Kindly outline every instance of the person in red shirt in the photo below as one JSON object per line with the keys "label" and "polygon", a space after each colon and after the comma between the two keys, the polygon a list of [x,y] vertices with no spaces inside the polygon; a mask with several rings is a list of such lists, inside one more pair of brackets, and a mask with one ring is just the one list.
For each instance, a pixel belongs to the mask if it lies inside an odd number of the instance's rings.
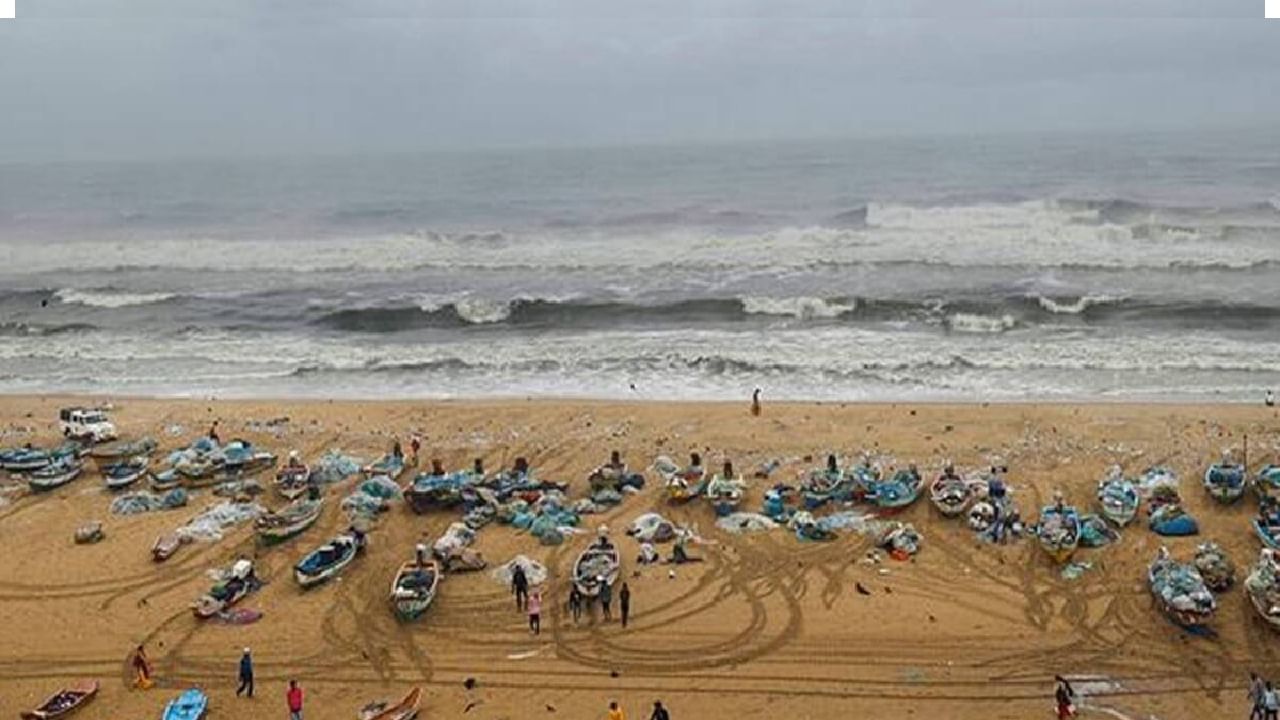
{"label": "person in red shirt", "polygon": [[289,680],[289,688],[286,695],[287,702],[290,714],[290,720],[302,720],[303,696],[303,691],[297,684],[296,680]]}

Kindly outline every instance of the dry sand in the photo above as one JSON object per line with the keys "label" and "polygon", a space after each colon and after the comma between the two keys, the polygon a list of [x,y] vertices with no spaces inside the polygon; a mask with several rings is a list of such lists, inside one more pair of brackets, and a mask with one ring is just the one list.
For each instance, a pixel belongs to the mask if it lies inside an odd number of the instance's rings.
{"label": "dry sand", "polygon": [[[492,564],[520,552],[542,559],[552,570],[543,635],[532,639],[508,592],[483,573],[449,576],[427,617],[405,626],[392,617],[385,597],[392,572],[420,538],[435,538],[454,516],[417,516],[398,506],[373,533],[369,551],[335,583],[304,593],[291,581],[290,565],[340,526],[338,486],[319,526],[284,546],[257,552],[251,529],[240,527],[218,544],[186,547],[166,564],[154,565],[147,552],[154,537],[191,516],[192,509],[130,517],[108,516],[110,497],[93,473],[49,495],[23,498],[0,510],[0,717],[12,717],[67,681],[85,676],[102,681],[101,695],[79,718],[158,718],[166,700],[191,683],[210,691],[213,718],[285,718],[284,682],[298,677],[307,692],[307,720],[349,719],[368,700],[398,696],[414,684],[424,687],[424,718],[600,718],[609,699],[619,699],[631,718],[646,718],[653,699],[662,698],[677,718],[1048,718],[1053,673],[1107,676],[1123,689],[1095,701],[1132,718],[1246,717],[1243,682],[1248,669],[1276,672],[1280,639],[1257,621],[1240,589],[1222,596],[1216,638],[1189,637],[1156,613],[1143,581],[1146,566],[1162,540],[1142,527],[1128,529],[1118,546],[1079,553],[1096,568],[1066,582],[1031,541],[1000,548],[979,544],[959,521],[944,521],[922,500],[903,515],[926,535],[915,562],[886,562],[887,576],[859,562],[870,541],[853,533],[827,544],[801,544],[786,531],[736,537],[718,531],[704,502],[669,510],[655,482],[602,520],[618,528],[643,511],[659,509],[720,544],[697,549],[708,561],[668,576],[666,567],[636,569],[632,540],[621,540],[633,595],[632,627],[588,622],[575,627],[562,607],[569,568],[585,537],[551,549],[507,527],[484,528],[478,546]],[[219,418],[224,438],[242,436],[281,453],[296,447],[310,460],[335,446],[369,459],[386,450],[391,435],[419,431],[427,438],[424,453],[459,468],[478,455],[494,468],[526,454],[544,477],[572,480],[573,494],[582,495],[587,472],[617,447],[635,468],[659,455],[702,451],[709,464],[729,455],[742,470],[776,457],[787,462],[773,477],[785,481],[832,449],[848,455],[866,447],[919,463],[930,478],[947,456],[965,469],[1003,459],[1027,517],[1059,486],[1078,505],[1091,506],[1096,482],[1115,461],[1135,472],[1155,460],[1170,463],[1183,475],[1183,493],[1202,526],[1202,537],[1166,540],[1177,557],[1189,558],[1199,539],[1218,539],[1243,570],[1259,549],[1248,528],[1253,499],[1229,508],[1211,506],[1195,479],[1206,463],[1250,433],[1252,463],[1273,451],[1278,416],[1262,407],[1092,406],[772,405],[754,419],[743,405],[528,402],[368,403],[168,401],[118,400],[115,418],[126,435],[155,434],[165,450],[186,444]],[[187,605],[208,586],[205,571],[253,551],[268,585],[244,604],[266,613],[257,624],[237,627],[196,622]],[[5,398],[0,404],[0,445],[54,441],[56,410],[66,398]],[[129,650],[145,641],[157,666],[160,687],[143,693],[127,686]],[[245,644],[255,649],[259,697],[251,702],[234,698],[237,658]],[[93,517],[105,521],[107,540],[89,547],[72,544],[74,527]],[[277,434],[247,423],[288,416]],[[758,510],[764,481],[754,481],[747,507]]]}

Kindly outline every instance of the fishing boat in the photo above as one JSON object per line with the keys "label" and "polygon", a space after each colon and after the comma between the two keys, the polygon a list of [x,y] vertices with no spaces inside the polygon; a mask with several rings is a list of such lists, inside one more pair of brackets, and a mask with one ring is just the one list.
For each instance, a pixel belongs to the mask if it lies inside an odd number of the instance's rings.
{"label": "fishing boat", "polygon": [[1232,464],[1225,462],[1208,466],[1204,474],[1203,481],[1206,490],[1212,498],[1223,504],[1233,503],[1238,500],[1244,493],[1246,485],[1246,472],[1243,465]]}
{"label": "fishing boat", "polygon": [[616,546],[602,538],[594,543],[580,554],[574,564],[572,580],[583,596],[590,599],[598,596],[604,582],[611,586],[615,584],[620,573],[620,556]]}
{"label": "fishing boat", "polygon": [[421,691],[420,687],[413,687],[402,700],[393,704],[385,701],[367,704],[359,711],[359,720],[413,720],[418,717]]}
{"label": "fishing boat", "polygon": [[255,519],[255,528],[261,541],[268,545],[281,543],[303,532],[317,521],[323,508],[323,500],[298,499],[278,511],[268,513]]}
{"label": "fishing boat", "polygon": [[294,464],[290,463],[277,470],[274,485],[276,492],[282,497],[289,500],[294,500],[307,493],[310,486],[309,480],[311,472],[310,468],[304,464]]}
{"label": "fishing boat", "polygon": [[433,473],[419,473],[401,492],[406,502],[415,513],[422,514],[434,509],[456,507],[464,501],[464,492],[470,485],[471,474],[466,472],[450,473]]}
{"label": "fishing boat", "polygon": [[1212,592],[1219,593],[1226,592],[1235,582],[1235,566],[1222,548],[1216,542],[1207,542],[1199,545],[1193,560],[1193,564],[1200,573],[1207,586]]}
{"label": "fishing boat", "polygon": [[29,447],[13,448],[0,451],[0,468],[11,473],[27,473],[44,468],[56,462],[66,459],[78,459],[83,453],[83,447],[77,443],[71,442],[59,446],[51,450]]}
{"label": "fishing boat", "polygon": [[689,465],[682,469],[671,460],[664,456],[656,459],[653,468],[664,481],[664,488],[668,501],[672,504],[683,504],[701,495],[705,490],[708,479],[706,472],[696,454]]}
{"label": "fishing boat", "polygon": [[1036,534],[1041,547],[1051,559],[1060,564],[1069,560],[1076,550],[1080,542],[1081,528],[1080,518],[1077,509],[1071,506],[1052,505],[1042,508]]}
{"label": "fishing boat", "polygon": [[105,486],[110,490],[116,490],[124,488],[138,481],[146,472],[150,464],[150,460],[144,456],[135,456],[129,459],[101,466],[101,472]]}
{"label": "fishing boat", "polygon": [[367,476],[384,475],[389,477],[393,480],[397,480],[407,467],[403,456],[398,456],[394,454],[388,454],[371,464],[362,469]]}
{"label": "fishing boat", "polygon": [[1260,469],[1254,479],[1253,487],[1260,500],[1269,499],[1280,500],[1280,465],[1270,464]]}
{"label": "fishing boat", "polygon": [[1260,553],[1258,560],[1251,570],[1244,583],[1244,590],[1259,617],[1272,628],[1280,629],[1280,572],[1274,550],[1265,547]]}
{"label": "fishing boat", "polygon": [[46,492],[57,488],[69,483],[77,478],[83,470],[83,462],[76,455],[64,455],[43,467],[26,474],[28,484],[33,492]]}
{"label": "fishing boat", "polygon": [[192,688],[182,692],[179,696],[173,699],[167,704],[162,716],[162,720],[202,720],[207,714],[209,701],[207,695],[199,689]]}
{"label": "fishing boat", "polygon": [[251,561],[246,559],[235,562],[228,574],[227,579],[212,586],[210,591],[198,598],[192,606],[193,612],[198,619],[205,619],[215,616],[239,602],[255,590],[260,584],[254,572]]}
{"label": "fishing boat", "polygon": [[1144,496],[1151,496],[1158,490],[1162,488],[1170,488],[1176,493],[1179,488],[1179,480],[1175,471],[1163,465],[1156,465],[1146,468],[1139,477],[1137,484],[1140,491]]}
{"label": "fishing boat", "polygon": [[731,475],[717,474],[706,484],[705,495],[711,503],[716,515],[722,517],[733,513],[741,503],[745,484],[741,477],[735,477]]}
{"label": "fishing boat", "polygon": [[1266,548],[1280,550],[1280,503],[1269,500],[1264,500],[1257,515],[1251,520],[1251,525],[1256,535]]}
{"label": "fishing boat", "polygon": [[880,467],[872,462],[869,458],[864,456],[863,460],[846,471],[847,478],[851,485],[851,489],[854,496],[859,499],[864,499],[873,494],[875,486],[880,482],[882,475]]}
{"label": "fishing boat", "polygon": [[1133,520],[1138,511],[1140,500],[1136,484],[1115,473],[1098,484],[1097,497],[1101,512],[1105,518],[1119,527],[1123,527]]}
{"label": "fishing boat", "polygon": [[68,716],[78,710],[91,700],[97,693],[99,689],[99,682],[90,680],[85,680],[63,688],[32,710],[24,711],[20,715],[23,720],[51,720]]}
{"label": "fishing boat", "polygon": [[1195,565],[1177,562],[1170,557],[1167,549],[1162,547],[1148,571],[1149,587],[1163,613],[1178,625],[1188,628],[1204,627],[1211,620],[1216,609],[1216,600]]}
{"label": "fishing boat", "polygon": [[153,438],[145,437],[138,440],[126,441],[121,440],[93,446],[88,450],[88,455],[96,461],[109,461],[140,456],[148,456],[156,450],[157,444]]}
{"label": "fishing boat", "polygon": [[339,535],[307,554],[294,567],[295,580],[304,589],[319,585],[333,578],[355,559],[359,552],[363,550],[366,540],[364,533],[352,531]]}
{"label": "fishing boat", "polygon": [[390,592],[390,601],[397,617],[405,621],[413,621],[427,611],[437,593],[440,580],[442,575],[439,563],[434,560],[425,560],[421,565],[416,561],[407,562],[401,565],[392,580]]}
{"label": "fishing boat", "polygon": [[954,472],[943,472],[931,484],[929,490],[929,500],[943,517],[956,517],[965,513],[971,503],[977,496],[977,486]]}
{"label": "fishing boat", "polygon": [[181,537],[175,532],[170,532],[157,537],[151,549],[153,561],[158,562],[163,562],[173,556],[180,548],[183,543]]}
{"label": "fishing boat", "polygon": [[835,465],[835,457],[831,456],[828,467],[812,469],[800,478],[800,488],[805,508],[809,510],[814,510],[840,497],[851,495],[848,491],[852,484]]}
{"label": "fishing boat", "polygon": [[895,511],[905,508],[913,503],[918,497],[922,483],[920,474],[913,466],[907,469],[896,471],[889,479],[871,483],[867,499],[884,510]]}

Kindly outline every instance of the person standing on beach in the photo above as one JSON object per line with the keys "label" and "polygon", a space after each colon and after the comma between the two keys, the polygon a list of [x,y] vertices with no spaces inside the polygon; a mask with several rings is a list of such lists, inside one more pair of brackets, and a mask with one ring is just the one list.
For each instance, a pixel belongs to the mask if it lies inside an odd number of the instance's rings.
{"label": "person standing on beach", "polygon": [[421,441],[419,436],[416,433],[412,438],[410,443],[411,451],[411,464],[416,467],[418,463],[419,452],[421,447]]}
{"label": "person standing on beach", "polygon": [[655,701],[653,711],[650,717],[650,720],[671,720],[669,713],[663,705],[661,701]]}
{"label": "person standing on beach", "polygon": [[404,457],[403,450],[399,437],[393,438],[392,455],[396,459],[401,461]]}
{"label": "person standing on beach", "polygon": [[619,705],[616,701],[610,701],[609,708],[607,716],[607,720],[625,720],[625,714]]}
{"label": "person standing on beach", "polygon": [[1269,388],[1264,395],[1264,405],[1267,407],[1275,407],[1275,397],[1273,391]]}
{"label": "person standing on beach", "polygon": [[631,593],[628,584],[624,581],[619,593],[620,613],[621,624],[623,628],[627,627],[630,609],[630,603]]}
{"label": "person standing on beach", "polygon": [[212,424],[208,433],[208,438],[216,444],[220,444],[220,438],[217,430],[219,422],[216,419]]}
{"label": "person standing on beach", "polygon": [[753,392],[751,410],[752,416],[760,416],[762,410],[760,400],[761,390],[757,387]]}
{"label": "person standing on beach", "polygon": [[535,636],[540,634],[540,615],[542,603],[542,599],[540,591],[534,590],[530,595],[527,601],[527,608],[530,630]]}
{"label": "person standing on beach", "polygon": [[136,649],[132,661],[132,666],[135,672],[135,686],[143,690],[150,689],[154,683],[152,679],[152,670],[143,645],[139,645]]}
{"label": "person standing on beach", "polygon": [[580,619],[583,609],[584,597],[575,583],[571,588],[569,596],[569,607],[575,626]]}
{"label": "person standing on beach", "polygon": [[1280,695],[1278,695],[1271,681],[1267,681],[1262,696],[1263,706],[1265,713],[1265,720],[1276,720],[1280,715]]}
{"label": "person standing on beach", "polygon": [[1074,691],[1068,681],[1060,676],[1055,676],[1056,687],[1055,690],[1055,700],[1058,720],[1066,720],[1075,716],[1076,712],[1074,704]]}
{"label": "person standing on beach", "polygon": [[518,611],[525,611],[527,608],[529,595],[528,591],[529,587],[529,582],[522,565],[516,564],[512,574],[512,591],[515,597],[516,605]]}
{"label": "person standing on beach", "polygon": [[291,679],[289,682],[289,687],[286,694],[286,698],[291,720],[302,720],[303,698],[303,691],[297,684],[296,680]]}
{"label": "person standing on beach", "polygon": [[604,621],[611,620],[611,611],[612,589],[607,579],[602,577],[598,579],[600,584],[599,597],[601,603]]}
{"label": "person standing on beach", "polygon": [[253,665],[249,646],[245,647],[239,663],[239,676],[240,684],[236,692],[237,698],[243,694],[250,699],[253,697],[254,686]]}
{"label": "person standing on beach", "polygon": [[1251,672],[1248,690],[1248,696],[1251,706],[1251,712],[1248,720],[1264,720],[1265,712],[1263,705],[1263,694],[1265,690],[1265,686],[1261,678],[1255,673]]}

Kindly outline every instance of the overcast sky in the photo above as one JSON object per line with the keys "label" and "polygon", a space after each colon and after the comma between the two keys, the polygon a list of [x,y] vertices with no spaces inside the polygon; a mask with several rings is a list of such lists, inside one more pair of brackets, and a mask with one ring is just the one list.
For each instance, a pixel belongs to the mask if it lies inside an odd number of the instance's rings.
{"label": "overcast sky", "polygon": [[416,2],[381,0],[18,0],[18,20],[0,22],[0,159],[82,159],[234,154],[390,151],[432,148],[661,142],[928,133],[1280,125],[1280,21],[1262,20],[1262,0],[1063,0],[1059,2],[791,0],[787,1],[609,0]]}

